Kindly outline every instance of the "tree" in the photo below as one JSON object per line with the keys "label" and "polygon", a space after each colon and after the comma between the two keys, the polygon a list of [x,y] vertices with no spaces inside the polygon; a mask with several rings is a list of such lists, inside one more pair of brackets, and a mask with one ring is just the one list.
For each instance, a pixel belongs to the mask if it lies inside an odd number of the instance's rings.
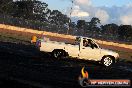
{"label": "tree", "polygon": [[54,23],[58,25],[63,25],[67,23],[69,23],[70,19],[71,18],[66,17],[68,16],[61,13],[61,12],[57,10],[53,10],[51,13],[49,18],[51,23]]}
{"label": "tree", "polygon": [[49,16],[51,12],[52,11],[48,8],[48,4],[38,1],[35,1],[34,4],[33,10],[33,14],[36,16],[34,17],[41,21],[47,21]]}
{"label": "tree", "polygon": [[85,35],[85,27],[86,23],[85,20],[79,20],[78,19],[77,23],[76,27],[77,25],[79,35]]}
{"label": "tree", "polygon": [[15,1],[14,4],[14,12],[13,16],[16,17],[21,17],[25,19],[29,19],[34,17],[32,17],[33,13],[34,1],[30,0],[23,0],[19,1]]}
{"label": "tree", "polygon": [[104,38],[111,39],[117,39],[118,37],[118,27],[120,27],[116,24],[112,23],[112,24],[101,25],[101,30],[102,28],[101,32],[104,37]]}
{"label": "tree", "polygon": [[112,23],[112,24],[101,25],[102,30],[102,34],[103,33],[111,35],[117,35],[118,34],[118,30],[119,26],[116,24]]}
{"label": "tree", "polygon": [[13,16],[16,17],[21,17],[25,19],[36,20],[43,21],[47,21],[48,20],[48,16],[49,16],[51,11],[52,10],[48,9],[48,4],[45,3],[37,0],[23,0],[19,1],[15,1],[14,4],[14,12]]}
{"label": "tree", "polygon": [[84,28],[86,22],[84,21],[86,20],[78,20],[77,23],[77,28],[80,28],[78,29],[83,28]]}
{"label": "tree", "polygon": [[[75,22],[70,22],[69,26],[70,30],[69,28],[70,32],[70,34],[74,35],[77,34],[77,27]],[[67,32],[67,34],[68,34],[68,33]]]}
{"label": "tree", "polygon": [[100,22],[99,18],[93,17],[90,22],[86,22],[85,25],[85,29],[84,29],[86,36],[93,37],[95,37],[97,34],[98,36],[98,34],[100,30],[100,27],[99,29],[98,24],[100,24]]}
{"label": "tree", "polygon": [[118,30],[119,36],[120,41],[121,40],[130,41],[131,40],[132,42],[132,26],[130,25],[121,25]]}
{"label": "tree", "polygon": [[89,30],[93,30],[97,28],[97,24],[100,24],[100,22],[99,18],[93,17],[89,23]]}
{"label": "tree", "polygon": [[13,9],[13,0],[0,0],[0,13],[7,14],[11,14]]}

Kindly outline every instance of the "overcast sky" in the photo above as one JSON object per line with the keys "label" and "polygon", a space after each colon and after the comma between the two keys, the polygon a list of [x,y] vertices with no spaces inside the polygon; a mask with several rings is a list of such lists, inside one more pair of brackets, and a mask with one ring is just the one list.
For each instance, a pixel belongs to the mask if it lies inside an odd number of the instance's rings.
{"label": "overcast sky", "polygon": [[[89,21],[92,17],[98,17],[101,21],[102,24],[110,23],[125,24],[131,24],[132,26],[132,0],[74,0],[72,13],[71,17],[73,18],[84,19]],[[49,5],[49,8],[53,10],[54,9],[56,9],[64,13],[65,14],[67,14],[68,16],[71,11],[71,9],[70,9],[72,6],[71,0],[39,0],[45,2]]]}

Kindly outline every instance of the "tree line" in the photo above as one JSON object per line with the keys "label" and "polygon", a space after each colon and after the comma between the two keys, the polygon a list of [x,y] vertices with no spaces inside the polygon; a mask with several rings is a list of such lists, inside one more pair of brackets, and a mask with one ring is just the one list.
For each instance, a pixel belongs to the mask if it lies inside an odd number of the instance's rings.
{"label": "tree line", "polygon": [[10,0],[0,0],[0,13],[3,14],[8,15],[14,17],[25,19],[27,20],[38,21],[42,23],[47,23],[52,25],[56,25],[56,29],[54,28],[49,30],[52,31],[56,30],[56,32],[62,31],[60,32],[67,34],[65,33],[76,35],[86,36],[90,37],[106,39],[110,40],[114,40],[127,41],[132,42],[132,26],[130,25],[119,25],[114,23],[102,25],[100,19],[95,17],[94,17],[88,22],[84,20],[79,20],[76,22],[72,22],[70,18],[68,16],[57,10],[50,10],[47,3],[36,0],[20,0],[16,1]]}
{"label": "tree line", "polygon": [[102,25],[101,24],[99,19],[95,17],[93,17],[90,22],[86,22],[85,20],[79,20],[77,21],[77,25],[78,29],[83,29],[84,31],[83,35],[84,35],[96,38],[97,36],[97,38],[101,38],[111,40],[116,40],[125,41],[132,42],[132,25],[118,25],[114,23],[113,23]]}

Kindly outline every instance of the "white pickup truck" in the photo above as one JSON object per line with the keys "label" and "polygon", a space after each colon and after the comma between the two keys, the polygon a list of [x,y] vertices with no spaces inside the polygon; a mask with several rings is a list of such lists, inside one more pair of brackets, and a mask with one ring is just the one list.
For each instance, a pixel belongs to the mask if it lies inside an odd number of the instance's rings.
{"label": "white pickup truck", "polygon": [[118,60],[119,56],[119,54],[115,52],[108,50],[100,48],[99,46],[93,39],[85,37],[76,37],[75,43],[73,44],[61,42],[46,40],[44,38],[43,42],[42,40],[37,42],[37,44],[36,44],[40,51],[47,52],[51,52],[54,57],[56,58],[67,57],[67,56],[80,59],[90,60],[99,61],[105,66],[110,66]]}

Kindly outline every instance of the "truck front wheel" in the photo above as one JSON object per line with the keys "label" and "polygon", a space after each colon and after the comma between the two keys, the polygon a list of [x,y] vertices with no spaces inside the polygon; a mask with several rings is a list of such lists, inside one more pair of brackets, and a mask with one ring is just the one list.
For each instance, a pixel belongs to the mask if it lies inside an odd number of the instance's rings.
{"label": "truck front wheel", "polygon": [[106,57],[103,57],[101,61],[103,65],[107,67],[111,66],[114,62],[113,58],[109,56],[104,56]]}

